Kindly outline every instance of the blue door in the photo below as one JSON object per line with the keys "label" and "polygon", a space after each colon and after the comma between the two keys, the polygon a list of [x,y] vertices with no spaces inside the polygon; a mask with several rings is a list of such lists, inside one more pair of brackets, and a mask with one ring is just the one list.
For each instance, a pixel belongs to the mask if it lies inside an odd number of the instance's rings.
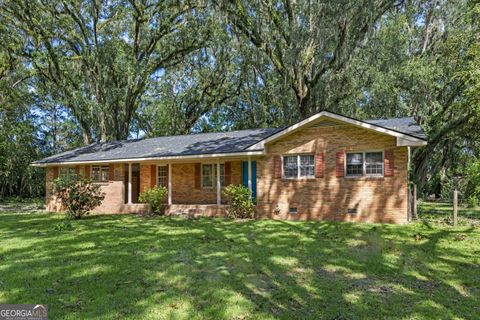
{"label": "blue door", "polygon": [[[257,183],[256,182],[256,161],[252,161],[251,163],[252,173],[252,190],[253,198],[255,201],[257,193],[255,192],[257,191],[256,188]],[[243,161],[243,185],[248,188],[248,163],[247,161]]]}

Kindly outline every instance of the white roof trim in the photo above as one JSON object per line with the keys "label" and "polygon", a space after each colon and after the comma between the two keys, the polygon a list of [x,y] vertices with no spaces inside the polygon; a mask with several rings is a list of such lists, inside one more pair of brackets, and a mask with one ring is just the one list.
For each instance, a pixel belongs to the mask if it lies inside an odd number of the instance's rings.
{"label": "white roof trim", "polygon": [[406,146],[410,145],[415,146],[427,144],[425,140],[420,138],[405,134],[379,126],[333,113],[326,111],[322,111],[289,127],[250,146],[247,150],[255,150],[262,149],[266,143],[275,141],[286,135],[290,134],[306,126],[312,122],[322,117],[326,117],[347,123],[359,127],[392,136],[397,137],[397,146],[398,144],[398,139],[402,139],[402,143],[408,143],[401,146]]}
{"label": "white roof trim", "polygon": [[403,138],[397,137],[396,142],[397,146],[425,146],[427,145],[427,141],[423,140],[420,140],[420,141]]}
{"label": "white roof trim", "polygon": [[219,158],[226,157],[247,156],[264,155],[264,151],[245,151],[247,152],[226,153],[208,154],[194,155],[176,156],[154,157],[132,158],[104,160],[75,161],[71,161],[44,163],[32,163],[31,166],[38,167],[44,167],[62,165],[72,165],[91,164],[114,163],[142,162],[160,160],[186,160],[190,159],[193,160],[198,159]]}

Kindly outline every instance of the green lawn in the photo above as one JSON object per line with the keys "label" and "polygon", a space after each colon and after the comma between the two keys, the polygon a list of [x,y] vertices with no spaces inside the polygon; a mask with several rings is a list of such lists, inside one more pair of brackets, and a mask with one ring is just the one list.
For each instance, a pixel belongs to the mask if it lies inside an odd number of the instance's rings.
{"label": "green lawn", "polygon": [[246,221],[238,222],[220,219],[146,218],[129,215],[94,216],[74,223],[73,231],[55,231],[55,227],[63,218],[59,215],[7,211],[0,213],[0,303],[44,303],[49,305],[50,319],[312,319],[411,318],[475,319],[480,313],[480,228],[468,225],[456,228],[432,223],[417,223],[404,226],[319,222]]}
{"label": "green lawn", "polygon": [[[441,223],[451,223],[452,219],[453,211],[452,204],[446,203],[423,202],[419,206],[418,212],[420,217],[425,221]],[[458,221],[459,225],[473,225],[480,226],[480,208],[459,207],[458,212]]]}

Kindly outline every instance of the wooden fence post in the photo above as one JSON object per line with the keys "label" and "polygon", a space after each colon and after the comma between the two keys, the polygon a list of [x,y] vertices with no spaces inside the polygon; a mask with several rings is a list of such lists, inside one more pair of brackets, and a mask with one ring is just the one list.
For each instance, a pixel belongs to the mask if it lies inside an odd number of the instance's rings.
{"label": "wooden fence post", "polygon": [[453,199],[453,225],[456,226],[457,224],[458,206],[458,190],[454,190]]}
{"label": "wooden fence post", "polygon": [[413,194],[412,198],[413,202],[413,217],[417,220],[418,220],[417,205],[417,186],[415,183],[413,186]]}

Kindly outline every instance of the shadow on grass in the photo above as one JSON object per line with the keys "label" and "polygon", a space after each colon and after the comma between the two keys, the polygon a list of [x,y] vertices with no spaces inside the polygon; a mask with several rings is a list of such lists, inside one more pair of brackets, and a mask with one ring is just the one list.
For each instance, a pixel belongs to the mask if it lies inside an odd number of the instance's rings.
{"label": "shadow on grass", "polygon": [[[143,218],[132,216],[93,216],[75,223],[75,230],[68,232],[53,232],[53,226],[63,218],[59,215],[34,215],[2,214],[0,224],[0,303],[47,303],[52,318],[116,319],[121,318],[212,318],[216,319],[249,318],[401,318],[424,317],[429,318],[452,317],[471,318],[479,314],[479,287],[478,248],[480,233],[473,228],[452,230],[419,224],[404,226],[339,223],[329,222],[233,221],[219,219]],[[454,241],[458,233],[467,236],[465,241]]]}

